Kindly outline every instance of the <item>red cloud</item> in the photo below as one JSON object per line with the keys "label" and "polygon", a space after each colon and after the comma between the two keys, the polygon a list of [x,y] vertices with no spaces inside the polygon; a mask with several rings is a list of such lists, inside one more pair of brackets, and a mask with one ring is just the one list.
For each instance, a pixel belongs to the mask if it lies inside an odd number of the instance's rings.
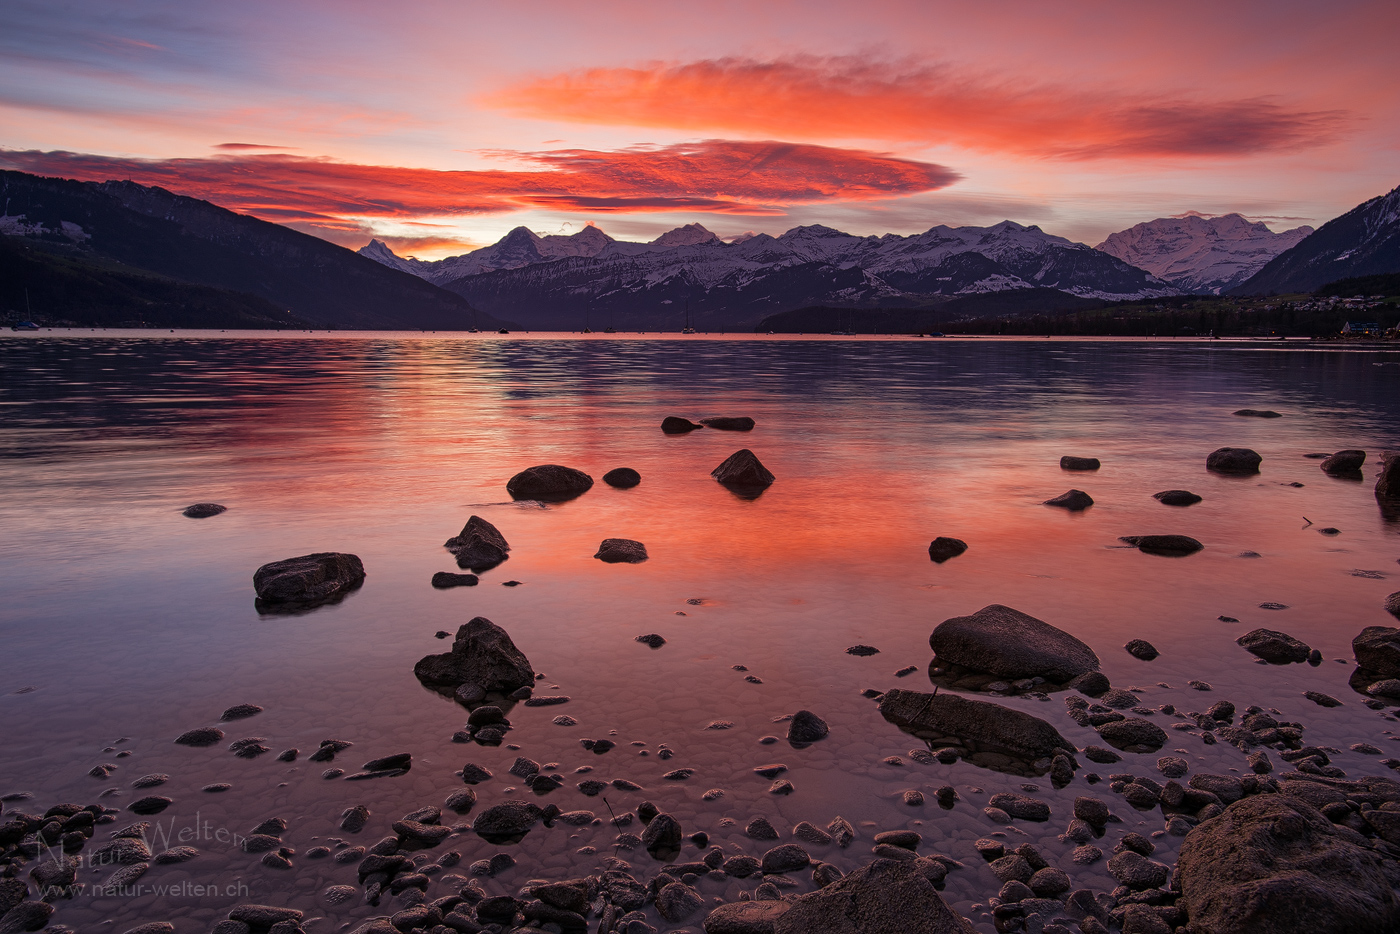
{"label": "red cloud", "polygon": [[203,198],[232,209],[275,220],[321,223],[347,217],[415,217],[490,213],[539,208],[590,213],[692,210],[734,214],[781,214],[780,205],[828,201],[886,198],[943,188],[958,179],[957,174],[941,166],[864,151],[774,142],[710,140],[694,144],[635,148],[619,151],[559,150],[511,155],[540,167],[534,171],[451,171],[353,164],[281,154],[255,154],[160,160],[125,159],[65,152],[0,151],[0,167],[87,180],[127,179]]}
{"label": "red cloud", "polygon": [[597,68],[544,77],[501,90],[483,102],[526,116],[583,123],[673,128],[694,131],[720,130],[808,139],[869,139],[957,145],[977,150],[1065,158],[1126,157],[1211,157],[1300,148],[1329,140],[1345,122],[1345,113],[1293,111],[1265,98],[1206,101],[1070,89],[1016,80],[989,81],[942,66],[892,65],[854,57],[802,58],[770,61],[736,58],[657,64],[634,68]]}

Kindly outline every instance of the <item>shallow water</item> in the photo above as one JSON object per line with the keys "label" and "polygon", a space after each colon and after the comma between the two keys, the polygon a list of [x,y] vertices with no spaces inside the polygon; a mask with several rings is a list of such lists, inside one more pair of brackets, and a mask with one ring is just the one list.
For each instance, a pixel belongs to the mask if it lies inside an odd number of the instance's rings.
{"label": "shallow water", "polygon": [[[883,720],[863,688],[930,690],[928,633],[943,619],[1002,602],[1070,631],[1095,649],[1115,686],[1141,686],[1143,705],[1199,710],[1220,699],[1280,709],[1352,776],[1390,773],[1347,745],[1372,741],[1389,754],[1393,716],[1368,710],[1349,687],[1351,638],[1364,626],[1393,624],[1381,605],[1400,585],[1400,525],[1383,517],[1371,492],[1380,450],[1400,447],[1400,353],[1215,342],[756,340],[387,335],[243,338],[43,335],[0,339],[0,611],[5,664],[0,667],[0,793],[35,792],[9,809],[39,811],[64,800],[122,807],[148,792],[176,799],[161,825],[247,833],[266,816],[284,816],[298,853],[335,836],[342,809],[363,802],[374,815],[355,843],[375,842],[397,818],[463,787],[453,772],[470,760],[492,769],[476,811],[511,797],[609,813],[573,787],[582,778],[635,780],[643,791],[605,793],[618,814],[648,799],[733,852],[763,853],[742,826],[762,814],[782,831],[844,815],[860,832],[850,849],[809,848],[847,872],[866,861],[875,829],[918,828],[924,847],[967,863],[949,876],[945,898],[989,932],[990,917],[974,908],[1000,887],[971,845],[994,832],[1033,842],[1081,888],[1112,889],[1105,866],[1076,867],[1059,841],[1076,794],[1100,794],[1123,819],[1099,845],[1107,851],[1125,830],[1160,831],[1161,819],[1084,780],[1087,771],[1155,774],[1156,753],[1102,768],[1086,762],[1065,790],[1033,779],[1055,812],[1048,824],[993,825],[981,810],[989,796],[1028,780],[960,763],[917,765],[906,754],[921,743]],[[143,921],[171,920],[182,933],[207,930],[234,904],[248,900],[304,908],[325,932],[397,906],[328,905],[317,896],[329,884],[355,884],[354,867],[303,859],[283,873],[217,839],[200,839],[197,860],[150,869],[140,884],[232,886],[237,895],[81,894],[61,905],[53,923],[120,932]],[[452,743],[466,711],[417,684],[413,662],[449,646],[433,636],[482,614],[504,627],[567,705],[511,710],[510,750]],[[265,561],[332,549],[360,555],[369,576],[344,602],[296,616],[259,616],[250,576]],[[484,886],[511,893],[527,880],[588,874],[612,853],[612,827],[555,825],[501,848],[465,832],[443,844],[471,861],[507,849],[520,864]],[[471,588],[434,591],[428,578],[456,564],[441,545],[475,513],[496,524],[512,544],[511,558]],[[582,498],[546,507],[508,502],[506,479],[538,462],[574,465],[600,481]],[[330,736],[356,743],[335,762],[351,771],[373,756],[412,751],[408,775],[366,782],[327,780],[303,757]],[[1323,652],[1321,667],[1259,665],[1233,639],[1258,626],[1284,630]],[[728,454],[749,447],[778,478],[757,500],[739,499],[708,476]],[[170,740],[243,701],[266,707],[208,750],[175,746]],[[1201,771],[1249,771],[1242,752],[1173,731],[1169,744]],[[832,735],[805,749],[758,743],[800,707],[825,717]],[[1161,558],[1121,547],[1120,534],[1191,534],[1207,547],[1186,559]],[[559,766],[566,786],[540,799],[506,773],[517,754]],[[1059,696],[1002,700],[1046,719],[1081,747],[1101,740],[1069,719]],[[1252,447],[1265,457],[1258,477],[1207,474],[1205,454],[1221,446]],[[753,416],[756,430],[662,435],[662,417]],[[1367,449],[1365,481],[1330,479],[1305,453]],[[590,557],[608,536],[644,541],[647,563],[609,566]],[[796,793],[774,798],[752,767],[784,762]],[[939,566],[928,561],[928,542],[940,534],[967,540],[969,551]],[[1040,505],[1070,487],[1089,491],[1096,504],[1080,514]],[[272,754],[240,760],[225,745],[242,736],[266,737]],[[1205,500],[1187,509],[1159,505],[1152,492],[1189,488]],[[600,477],[618,465],[638,469],[642,485],[616,491]],[[1162,657],[1142,663],[1120,647],[1135,636],[1152,640]],[[757,881],[700,882],[706,896],[733,898]],[[1101,458],[1095,473],[1061,472],[1062,453]],[[184,519],[184,506],[212,500],[230,508],[214,519]],[[602,757],[582,750],[579,738],[609,736],[620,745]],[[151,792],[131,789],[133,778],[158,771],[172,780]],[[938,809],[931,792],[951,783],[961,798],[952,811]],[[1307,689],[1337,696],[1345,705],[1323,710],[1300,696]],[[640,850],[620,853],[643,876],[656,864]],[[1179,839],[1160,836],[1154,858],[1171,863]],[[1234,417],[1243,407],[1279,410],[1277,420]],[[120,766],[107,781],[86,774],[104,761]],[[633,640],[654,631],[668,642],[655,651]],[[901,802],[907,788],[929,796],[922,809]],[[660,779],[678,766],[696,770],[689,782]],[[857,642],[882,650],[865,658],[844,653]],[[301,762],[272,761],[286,747],[302,749]]]}

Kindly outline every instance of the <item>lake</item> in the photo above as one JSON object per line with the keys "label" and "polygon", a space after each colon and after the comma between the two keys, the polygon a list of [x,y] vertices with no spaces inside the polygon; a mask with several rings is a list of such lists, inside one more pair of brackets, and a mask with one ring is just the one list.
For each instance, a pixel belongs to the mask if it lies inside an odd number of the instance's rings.
{"label": "lake", "polygon": [[[516,894],[528,880],[576,878],[627,862],[644,883],[661,867],[644,849],[617,849],[610,819],[650,802],[731,855],[765,852],[744,827],[762,815],[789,841],[795,824],[846,818],[857,832],[850,847],[810,844],[811,855],[847,872],[868,861],[875,831],[916,829],[921,851],[956,859],[943,896],[981,931],[993,931],[987,900],[1002,886],[973,847],[980,838],[1033,843],[1081,889],[1113,890],[1106,862],[1072,864],[1063,833],[1076,795],[1102,795],[1122,819],[1098,844],[1106,853],[1125,831],[1156,835],[1154,859],[1170,864],[1180,843],[1156,811],[1136,811],[1106,787],[1110,772],[1156,775],[1157,755],[1181,755],[1195,772],[1251,775],[1242,750],[1172,725],[1161,704],[1198,712],[1219,699],[1276,710],[1350,776],[1394,774],[1379,761],[1396,753],[1394,708],[1370,709],[1352,687],[1351,639],[1365,626],[1395,624],[1382,605],[1400,586],[1400,523],[1382,513],[1372,492],[1381,450],[1400,448],[1400,351],[1246,342],[387,334],[241,335],[51,332],[0,338],[0,591],[3,595],[0,784],[6,815],[69,802],[123,808],[148,793],[174,799],[149,832],[200,850],[189,862],[152,866],[134,889],[61,898],[52,923],[116,933],[150,920],[205,932],[241,901],[298,907],[329,932],[412,903],[386,891],[378,908],[326,890],[357,883],[355,865],[307,856],[314,846],[373,845],[399,818],[464,788],[456,772],[469,761],[493,771],[463,823],[507,798],[594,812],[599,821],[536,827],[518,844],[491,845],[467,829],[414,856],[431,869],[427,900],[454,893],[473,862],[506,851],[517,864],[479,882],[491,895]],[[1070,632],[1094,649],[1114,687],[1131,688],[1170,736],[1166,749],[1101,766],[1080,757],[1073,783],[909,756],[927,745],[886,721],[864,691],[931,690],[929,634],[937,624],[1002,603]],[[506,746],[453,742],[468,710],[417,682],[413,664],[476,615],[503,627],[563,705],[510,709]],[[360,555],[367,580],[343,601],[295,615],[260,614],[251,575],[267,562],[325,550]],[[443,545],[474,514],[498,526],[513,550],[474,587],[434,590],[431,575],[458,569]],[[580,468],[599,482],[566,503],[512,502],[504,486],[515,472],[547,462]],[[355,743],[334,762],[352,772],[374,757],[412,752],[407,775],[347,783],[305,757],[330,737]],[[1321,651],[1321,665],[1266,665],[1234,643],[1257,627],[1281,630]],[[709,473],[739,448],[750,448],[777,478],[757,499],[734,495]],[[1070,718],[1059,692],[988,698],[1045,719],[1082,749],[1100,738]],[[275,869],[229,842],[270,817],[282,817],[293,870]],[[995,823],[981,809],[1006,790],[1049,802],[1050,821]],[[1125,547],[1119,535],[1188,534],[1205,548],[1181,559]],[[1223,446],[1252,448],[1264,458],[1257,476],[1208,473],[1205,456]],[[799,708],[819,714],[831,734],[808,747],[772,742]],[[660,432],[667,417],[752,416],[753,431]],[[1306,454],[1364,448],[1364,480],[1330,478]],[[519,756],[560,774],[564,787],[538,797],[508,770]],[[592,557],[605,537],[644,542],[645,564],[606,564]],[[761,879],[700,877],[701,895],[732,902]],[[217,724],[227,737],[206,749],[173,744],[185,730]],[[927,553],[937,535],[965,540],[968,551],[939,565]],[[778,796],[753,768],[782,763],[793,793]],[[1073,487],[1095,502],[1077,513],[1042,504]],[[341,812],[362,803],[373,815],[362,833],[340,831]],[[1204,498],[1186,509],[1163,506],[1151,494],[1177,488]],[[624,465],[643,477],[635,489],[612,489],[601,475]],[[589,798],[574,786],[591,779],[639,784]],[[259,738],[271,751],[245,760],[227,748],[237,738]],[[193,502],[220,502],[228,512],[198,521],[180,513]],[[1062,454],[1100,458],[1097,472],[1062,471]],[[265,708],[254,717],[219,724],[220,712],[242,702]],[[1161,656],[1144,662],[1122,649],[1134,637],[1150,640]],[[701,915],[670,924],[646,909],[660,930],[700,930]],[[79,882],[102,882],[113,868],[81,866]],[[814,889],[809,873],[791,873],[787,894]],[[140,818],[124,811],[89,844]],[[604,737],[618,745],[600,756],[579,743]],[[1326,709],[1301,696],[1307,690],[1343,701]],[[1236,417],[1241,408],[1277,410],[1282,418]],[[170,777],[146,792],[131,782],[150,774]],[[945,785],[958,795],[950,811],[933,797]],[[678,859],[698,861],[706,851],[687,842]],[[635,639],[655,632],[667,641],[655,650]]]}

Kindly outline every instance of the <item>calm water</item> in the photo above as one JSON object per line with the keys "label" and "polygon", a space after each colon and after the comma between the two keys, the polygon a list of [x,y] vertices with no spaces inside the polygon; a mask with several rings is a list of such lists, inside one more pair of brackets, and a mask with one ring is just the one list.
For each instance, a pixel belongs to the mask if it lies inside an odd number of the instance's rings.
{"label": "calm water", "polygon": [[[1364,483],[1325,477],[1306,453],[1400,447],[1400,353],[1209,343],[515,338],[43,336],[0,339],[0,794],[33,791],[29,812],[64,801],[126,807],[144,773],[169,773],[159,792],[176,800],[157,820],[247,833],[266,816],[284,817],[299,853],[334,836],[341,810],[358,802],[375,816],[356,843],[377,841],[401,815],[442,801],[462,784],[452,773],[469,760],[495,771],[477,809],[516,796],[609,816],[600,798],[587,798],[573,784],[586,777],[637,781],[642,792],[609,791],[618,814],[648,799],[733,852],[762,853],[743,824],[764,814],[785,834],[799,821],[852,820],[861,835],[850,849],[811,848],[847,871],[867,860],[876,829],[918,828],[926,851],[965,860],[944,896],[988,932],[991,918],[976,907],[1000,886],[971,846],[979,836],[1038,842],[1076,886],[1111,890],[1105,866],[1076,867],[1056,837],[1092,769],[1153,774],[1156,754],[1097,768],[1083,760],[1048,824],[993,825],[980,811],[989,795],[1027,780],[961,763],[920,765],[907,758],[920,743],[881,718],[863,688],[930,688],[928,634],[943,619],[1002,602],[1067,629],[1096,650],[1115,686],[1143,687],[1143,704],[1202,709],[1215,699],[1274,707],[1309,727],[1308,741],[1341,749],[1333,760],[1352,775],[1385,773],[1376,758],[1345,751],[1367,740],[1387,749],[1394,719],[1366,708],[1348,687],[1351,638],[1364,626],[1390,624],[1384,596],[1400,588],[1400,525],[1383,517]],[[354,867],[297,858],[281,873],[215,839],[182,866],[155,866],[140,881],[248,887],[243,898],[149,892],[61,903],[53,923],[119,931],[148,920],[204,932],[239,900],[294,905],[332,932],[395,905],[329,904],[318,894],[331,884],[355,884]],[[418,685],[415,660],[446,648],[435,632],[484,614],[511,633],[563,707],[514,708],[514,750],[451,743],[466,711]],[[258,616],[252,570],[269,561],[316,551],[354,552],[369,575],[362,590],[303,616]],[[511,894],[528,879],[567,877],[599,870],[616,832],[608,826],[537,828],[511,848],[488,845],[473,833],[451,838],[464,863],[507,849],[520,865],[484,885]],[[441,543],[477,513],[497,525],[514,547],[478,587],[436,591],[429,578],[456,567]],[[559,506],[511,504],[506,479],[533,463],[565,463],[600,481],[587,495]],[[225,725],[227,740],[263,736],[274,751],[298,746],[303,759],[244,759],[170,743],[181,731],[214,723],[228,706],[256,702],[266,711]],[[373,756],[412,752],[414,769],[402,778],[356,783],[325,779],[304,757],[326,737],[354,742],[336,763],[353,770]],[[1232,641],[1258,626],[1284,630],[1321,650],[1321,667],[1259,665]],[[757,500],[740,500],[708,477],[726,455],[747,446],[778,476]],[[1201,771],[1247,771],[1242,752],[1174,732],[1164,754],[1178,748]],[[1117,536],[1171,531],[1199,538],[1206,550],[1185,560],[1118,548]],[[758,744],[808,707],[825,717],[832,736],[808,748]],[[517,755],[557,764],[567,783],[537,800],[506,772]],[[1258,477],[1207,474],[1204,456],[1216,447],[1254,447],[1265,458]],[[752,433],[658,431],[663,416],[752,415]],[[1005,701],[1051,721],[1080,747],[1099,740],[1066,717],[1060,696]],[[640,565],[605,565],[591,557],[603,537],[637,538],[652,557]],[[1156,813],[1139,814],[1097,785],[1124,820],[1113,835],[1162,828]],[[782,761],[797,792],[777,798],[751,769]],[[950,534],[970,543],[967,554],[935,566],[929,541]],[[1097,503],[1078,514],[1039,505],[1073,486]],[[1161,506],[1151,494],[1188,488],[1205,498],[1186,510]],[[734,898],[759,880],[701,881],[707,897]],[[643,481],[625,492],[600,483],[612,467],[633,466]],[[1140,662],[1120,647],[1131,637],[1150,638],[1163,655]],[[1100,457],[1096,474],[1061,472],[1061,454]],[[949,813],[933,804],[931,791],[953,783],[962,799]],[[604,757],[583,751],[580,738],[610,736],[620,744]],[[230,510],[205,521],[179,511],[199,500]],[[622,853],[641,877],[655,866],[644,850]],[[1275,408],[1283,419],[1236,418],[1235,408]],[[1346,702],[1332,711],[1301,697],[1320,690]],[[1162,836],[1156,858],[1171,862],[1179,840]],[[670,768],[695,768],[690,782],[662,782]],[[633,641],[655,631],[669,641],[657,651]],[[912,809],[900,799],[915,787],[931,796]],[[105,761],[120,767],[105,781],[87,771]],[[882,650],[869,658],[844,653],[865,642]],[[1214,686],[1210,695],[1186,688],[1192,677]],[[216,780],[234,785],[224,794],[201,793]]]}

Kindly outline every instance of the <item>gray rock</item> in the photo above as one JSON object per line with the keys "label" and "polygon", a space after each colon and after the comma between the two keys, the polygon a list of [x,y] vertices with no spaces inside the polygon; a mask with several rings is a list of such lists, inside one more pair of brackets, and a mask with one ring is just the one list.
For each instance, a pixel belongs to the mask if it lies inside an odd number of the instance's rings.
{"label": "gray rock", "polygon": [[1096,458],[1065,455],[1060,458],[1060,469],[1074,471],[1089,471],[1098,470],[1101,465],[1100,461]]}
{"label": "gray rock", "polygon": [[791,743],[805,744],[815,742],[827,736],[829,731],[827,723],[815,714],[807,710],[799,710],[790,722],[787,737]]}
{"label": "gray rock", "polygon": [[1181,507],[1189,506],[1202,501],[1202,497],[1189,491],[1181,490],[1168,490],[1154,494],[1154,498],[1165,505]]}
{"label": "gray rock", "polygon": [[1334,826],[1322,813],[1298,798],[1282,794],[1250,796],[1227,807],[1221,815],[1201,823],[1184,838],[1177,868],[1183,901],[1193,928],[1218,934],[1241,934],[1267,931],[1271,934],[1378,934],[1400,928],[1400,907],[1391,866],[1350,830]]}
{"label": "gray rock", "polygon": [[723,904],[714,909],[704,920],[703,927],[706,934],[773,934],[775,922],[790,909],[787,901],[757,901],[751,900]]}
{"label": "gray rock", "polygon": [[640,474],[632,468],[622,467],[607,472],[603,477],[604,482],[613,487],[621,489],[626,489],[634,487],[640,484],[641,480]]}
{"label": "gray rock", "polygon": [[1217,450],[1208,455],[1206,465],[1208,470],[1220,473],[1237,474],[1249,474],[1258,473],[1262,457],[1251,449],[1224,447]]}
{"label": "gray rock", "polygon": [[1274,664],[1302,663],[1306,661],[1312,649],[1304,643],[1284,633],[1261,628],[1250,631],[1237,639],[1237,644],[1256,656]]}
{"label": "gray rock", "polygon": [[877,859],[871,863],[817,891],[793,899],[787,911],[778,916],[773,923],[773,934],[965,934],[972,934],[973,929],[945,903],[934,886],[912,861]]}
{"label": "gray rock", "polygon": [[365,572],[359,556],[343,553],[315,553],[264,564],[255,571],[253,578],[256,595],[266,605],[309,605],[327,601],[359,586],[365,578]]}
{"label": "gray rock", "polygon": [[1012,608],[994,604],[983,608],[972,615],[947,619],[936,627],[930,637],[930,645],[939,660],[1010,679],[1042,677],[1059,683],[1099,668],[1099,659],[1087,645],[1060,629]]}
{"label": "gray rock", "polygon": [[1359,473],[1366,459],[1366,454],[1364,450],[1349,449],[1337,452],[1322,460],[1319,468],[1330,475],[1343,475]]}
{"label": "gray rock", "polygon": [[533,685],[534,671],[528,659],[514,644],[505,630],[483,617],[476,617],[458,629],[451,652],[426,656],[415,665],[414,673],[421,682],[430,686],[453,687],[466,683],[477,685],[488,691],[508,693],[524,686]]}
{"label": "gray rock", "polygon": [[1167,734],[1155,724],[1145,719],[1133,717],[1103,724],[1096,728],[1100,735],[1111,745],[1123,751],[1144,753],[1158,751],[1167,742]]}
{"label": "gray rock", "polygon": [[644,543],[632,540],[616,538],[603,539],[598,550],[593,557],[608,563],[640,563],[649,559]]}
{"label": "gray rock", "polygon": [[1136,547],[1145,553],[1171,557],[1181,557],[1193,554],[1203,549],[1202,543],[1188,536],[1172,534],[1158,534],[1139,536],[1120,536],[1119,540]]}
{"label": "gray rock", "polygon": [[1067,509],[1071,511],[1080,511],[1093,505],[1094,501],[1088,494],[1083,491],[1072,489],[1043,503],[1048,505]]}
{"label": "gray rock", "polygon": [[731,431],[749,431],[755,427],[755,420],[749,417],[709,417],[700,419],[700,424],[713,429]]}
{"label": "gray rock", "polygon": [[197,503],[189,506],[181,513],[188,518],[206,518],[221,514],[228,508],[220,504],[210,503]]}
{"label": "gray rock", "polygon": [[1141,660],[1151,661],[1157,658],[1160,654],[1150,642],[1140,639],[1133,639],[1124,646],[1128,653]]}
{"label": "gray rock", "polygon": [[1047,722],[1018,710],[993,703],[968,699],[952,694],[930,694],[893,688],[881,698],[879,710],[886,720],[917,736],[926,733],[938,736],[952,736],[982,746],[1003,750],[1015,756],[1032,760],[1051,757],[1060,752],[1073,753],[1076,747]]}
{"label": "gray rock", "polygon": [[963,554],[968,548],[967,543],[957,538],[939,536],[930,543],[929,554],[932,561],[940,564],[952,558]]}
{"label": "gray rock", "polygon": [[743,449],[734,453],[712,471],[711,476],[719,482],[727,486],[743,490],[760,490],[772,484],[775,479],[774,475],[763,465],[750,449]]}
{"label": "gray rock", "polygon": [[513,476],[507,483],[507,490],[513,499],[531,499],[545,501],[561,501],[574,498],[588,491],[593,485],[593,479],[583,471],[558,465],[548,464],[531,467]]}
{"label": "gray rock", "polygon": [[480,570],[495,567],[507,558],[510,546],[500,531],[490,522],[473,514],[458,535],[445,541],[444,546],[457,557],[459,567]]}

